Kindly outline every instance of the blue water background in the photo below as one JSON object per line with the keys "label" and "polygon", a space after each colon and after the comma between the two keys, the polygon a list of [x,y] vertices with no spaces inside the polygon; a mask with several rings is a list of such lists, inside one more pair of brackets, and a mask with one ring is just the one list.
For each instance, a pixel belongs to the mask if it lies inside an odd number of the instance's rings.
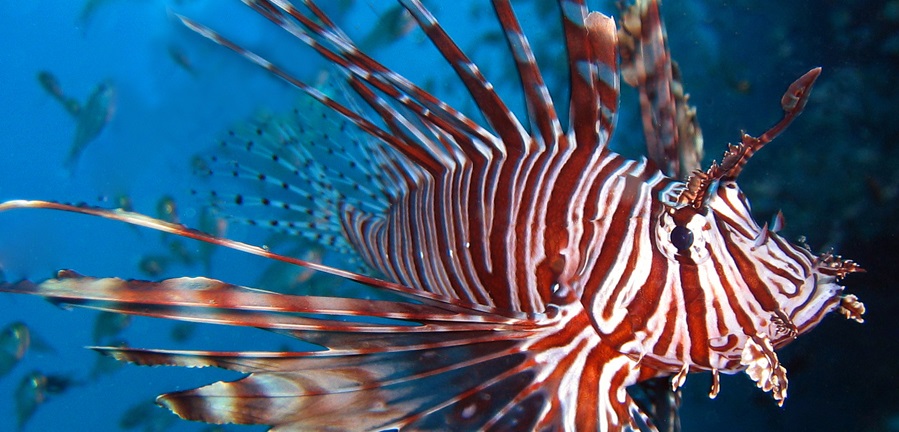
{"label": "blue water background", "polygon": [[[43,2],[1,2],[0,15],[0,199],[46,199],[114,207],[116,196],[129,195],[137,211],[153,215],[161,196],[173,196],[184,223],[195,222],[201,205],[188,193],[197,179],[190,173],[191,156],[206,149],[231,126],[264,109],[275,112],[291,108],[299,93],[227,50],[197,36],[179,24],[173,13],[187,15],[286,65],[302,78],[311,79],[323,64],[315,54],[235,1],[107,1],[84,24],[78,21],[82,3],[58,0]],[[784,11],[774,3],[744,1],[729,5],[691,0],[664,5],[672,48],[700,114],[709,158],[716,158],[741,129],[760,131],[779,118],[778,101],[787,84],[813,66],[825,65],[824,83],[833,68],[854,70],[858,58],[833,57],[806,27],[803,20],[839,19],[816,9],[818,2],[800,2]],[[725,378],[719,400],[709,402],[704,394],[709,378],[701,375],[689,377],[684,406],[685,430],[895,430],[898,389],[874,382],[896,383],[895,356],[890,367],[859,367],[845,351],[858,350],[858,357],[878,357],[884,337],[899,335],[879,317],[899,315],[893,299],[869,308],[872,322],[860,327],[833,317],[790,349],[803,365],[791,371],[790,396],[782,410],[745,377]],[[0,267],[8,280],[47,278],[63,267],[94,276],[146,278],[137,268],[141,257],[166,251],[160,234],[101,219],[47,211],[21,210],[0,215]],[[29,431],[73,430],[118,431],[121,415],[132,406],[167,391],[186,389],[238,374],[129,366],[73,388],[42,405],[24,428]],[[15,430],[13,392],[24,375],[33,370],[82,378],[88,375],[98,355],[81,347],[90,345],[95,313],[83,310],[65,311],[35,298],[1,295],[0,326],[20,319],[55,348],[55,353],[32,352],[7,376],[0,378],[0,430]],[[809,183],[771,185],[765,161],[820,158],[820,166],[841,165],[827,158],[851,148],[864,153],[871,138],[850,143],[830,143],[827,137],[844,137],[844,130],[826,135],[786,136],[784,146],[806,146],[804,156],[783,148],[761,155],[748,168],[744,187],[751,192],[771,189],[808,190],[798,202],[759,197],[760,221],[779,207],[799,207],[786,213],[788,221],[796,216],[795,234],[808,234],[815,245],[830,244],[852,250],[841,230],[852,218],[829,223],[827,209],[806,218],[800,215],[803,204],[830,193],[814,176]],[[84,101],[97,83],[111,78],[118,91],[114,118],[84,152],[73,174],[62,168],[74,134],[74,119],[37,84],[40,70],[52,71],[68,95]],[[204,327],[186,345],[171,341],[171,322],[138,318],[123,336],[134,345],[144,347],[235,349],[276,347],[282,340],[256,330]],[[437,94],[461,102],[447,69],[417,32],[377,51],[374,56],[418,81],[434,80]],[[200,266],[171,266],[163,276],[206,276],[252,286],[268,263],[225,250],[216,252],[209,273]],[[438,17],[464,48],[475,46],[491,20],[471,18],[482,2],[434,2]],[[615,148],[627,154],[640,154],[641,136],[633,91],[625,91]],[[389,3],[361,1],[339,18],[350,35],[364,36]],[[562,52],[563,44],[550,38],[556,19],[532,14],[521,17],[524,29],[548,51]],[[491,47],[477,52],[500,89],[515,89]],[[235,225],[228,230],[231,237],[261,244],[266,235]],[[834,185],[862,181],[848,169],[824,174]],[[170,45],[182,50],[193,65],[193,74],[176,64],[168,51]],[[169,430],[203,430],[206,426],[179,422]],[[735,90],[744,79],[753,86],[749,93]],[[849,122],[834,107],[833,123]],[[600,11],[615,11],[607,1],[599,4]],[[531,2],[522,2],[524,12],[532,11]]]}

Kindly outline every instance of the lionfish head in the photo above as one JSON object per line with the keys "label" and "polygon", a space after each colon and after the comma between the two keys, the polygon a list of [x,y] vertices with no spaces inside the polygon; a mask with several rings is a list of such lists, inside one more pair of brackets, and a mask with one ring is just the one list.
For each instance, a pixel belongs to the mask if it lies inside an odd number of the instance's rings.
{"label": "lionfish head", "polygon": [[667,255],[682,265],[710,266],[704,277],[717,277],[723,291],[717,294],[718,301],[744,303],[750,316],[759,318],[742,323],[740,330],[748,336],[766,335],[775,347],[783,345],[812,328],[829,312],[838,309],[847,317],[861,322],[864,307],[854,295],[842,295],[843,287],[837,282],[849,273],[863,271],[856,263],[827,252],[815,256],[803,241],[792,243],[777,233],[783,225],[783,216],[779,211],[771,224],[759,225],[751,215],[751,205],[733,177],[712,182],[702,208],[697,209],[691,206],[671,207],[663,213],[658,223],[659,243]]}
{"label": "lionfish head", "polygon": [[707,332],[709,349],[721,356],[709,359],[709,367],[716,370],[733,371],[745,369],[752,374],[752,363],[761,358],[773,371],[778,368],[773,349],[782,346],[813,327],[829,312],[837,309],[848,318],[861,322],[864,307],[854,295],[844,295],[839,280],[849,273],[863,270],[854,262],[829,253],[814,255],[802,240],[795,245],[776,233],[784,223],[779,212],[771,225],[760,225],[752,218],[750,205],[737,183],[737,178],[752,154],[776,136],[798,115],[806,101],[810,87],[821,70],[815,68],[794,83],[781,101],[786,115],[779,123],[757,138],[744,134],[739,144],[729,146],[720,163],[713,163],[708,170],[694,172],[685,183],[673,183],[661,194],[662,208],[658,215],[655,237],[657,248],[678,269],[680,286],[686,311],[694,304],[705,312],[700,315]]}

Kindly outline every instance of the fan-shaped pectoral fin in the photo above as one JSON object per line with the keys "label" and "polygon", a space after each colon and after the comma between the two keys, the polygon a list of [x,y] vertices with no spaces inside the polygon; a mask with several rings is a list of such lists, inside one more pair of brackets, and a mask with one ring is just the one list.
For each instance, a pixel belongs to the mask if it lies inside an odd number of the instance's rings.
{"label": "fan-shaped pectoral fin", "polygon": [[605,343],[597,332],[586,310],[571,289],[563,286],[554,291],[552,301],[547,313],[553,331],[545,333],[549,336],[537,341],[530,349],[544,353],[544,371],[547,376],[542,385],[547,389],[557,393],[560,423],[564,430],[635,431],[658,431],[650,416],[639,406],[628,392],[627,387],[637,382],[641,372],[640,361]]}
{"label": "fan-shaped pectoral fin", "polygon": [[[599,379],[597,383],[599,390],[599,398],[598,402],[599,410],[598,421],[595,430],[610,431],[625,431],[658,432],[657,420],[640,406],[626,388],[637,379],[639,368],[636,362],[631,358],[611,349],[606,349],[602,344],[599,348],[600,352],[606,351],[611,356],[600,367]],[[580,422],[575,430],[584,430]]]}
{"label": "fan-shaped pectoral fin", "polygon": [[[61,305],[216,324],[264,328],[316,343],[328,350],[308,352],[228,352],[149,350],[121,347],[98,347],[94,349],[115,358],[143,365],[215,366],[249,374],[239,380],[163,395],[157,401],[185,419],[214,423],[267,424],[278,430],[446,430],[551,430],[657,431],[652,421],[631,398],[626,388],[637,381],[640,370],[638,361],[605,344],[600,338],[583,306],[568,289],[557,290],[554,303],[544,312],[527,319],[514,319],[420,297],[418,303],[340,298],[284,295],[203,278],[179,278],[156,282],[87,277],[63,271],[58,278],[36,283],[0,284],[0,291],[37,295]],[[363,316],[375,319],[371,322],[340,319]]]}

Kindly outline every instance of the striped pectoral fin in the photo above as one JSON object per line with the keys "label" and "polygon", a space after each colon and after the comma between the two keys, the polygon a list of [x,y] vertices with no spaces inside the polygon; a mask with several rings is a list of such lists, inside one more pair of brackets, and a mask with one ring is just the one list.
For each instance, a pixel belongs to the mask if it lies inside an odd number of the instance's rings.
{"label": "striped pectoral fin", "polygon": [[250,374],[234,382],[219,382],[198,389],[162,395],[158,402],[186,419],[215,423],[267,424],[286,430],[380,430],[393,428],[414,429],[508,429],[537,424],[547,412],[539,407],[550,405],[554,394],[545,392],[537,385],[540,366],[525,345],[540,325],[446,305],[449,309],[426,305],[428,297],[413,303],[279,295],[203,278],[182,278],[156,282],[98,279],[63,272],[59,278],[37,283],[0,284],[0,290],[42,296],[57,304],[191,321],[263,328],[313,341],[329,350],[312,352],[218,352],[145,350],[117,347],[94,348],[115,358],[143,365],[169,365],[191,367],[219,367]]}
{"label": "striped pectoral fin", "polygon": [[[172,365],[194,367],[216,366],[251,374],[235,382],[219,382],[197,389],[163,395],[157,401],[185,419],[216,423],[269,424],[276,430],[381,430],[395,428],[405,430],[539,430],[563,425],[557,387],[541,385],[546,370],[553,367],[528,349],[532,340],[544,332],[532,329],[496,331],[487,338],[483,332],[436,332],[429,342],[406,346],[394,344],[391,351],[372,351],[365,349],[341,349],[313,352],[215,352],[148,350],[108,347],[94,348],[118,359],[144,365]],[[362,346],[369,333],[342,336],[356,337]],[[591,413],[583,418],[595,418],[595,397]],[[397,338],[407,336],[397,332]]]}
{"label": "striped pectoral fin", "polygon": [[59,278],[37,283],[0,284],[0,291],[39,295],[59,304],[181,320],[263,328],[314,342],[327,350],[310,352],[220,352],[145,350],[122,347],[94,348],[114,358],[143,365],[169,365],[191,367],[218,367],[250,374],[233,382],[219,382],[197,389],[162,395],[158,402],[184,418],[213,423],[268,424],[279,430],[380,430],[392,428],[410,430],[559,430],[656,431],[650,420],[633,401],[624,388],[635,382],[638,373],[636,361],[602,343],[579,301],[572,301],[527,319],[515,319],[422,298],[416,303],[282,295],[202,278],[180,278],[156,282],[98,279],[63,272]]}
{"label": "striped pectoral fin", "polygon": [[[27,281],[0,284],[0,291],[41,296],[54,303],[128,314],[215,324],[255,327],[286,333],[294,331],[367,332],[396,328],[413,333],[440,331],[449,323],[455,324],[453,330],[492,330],[497,325],[511,325],[521,320],[492,314],[489,308],[475,310],[422,293],[408,302],[346,298],[288,295],[230,284],[218,280],[200,277],[167,279],[159,282],[113,278],[92,278],[63,269],[57,277],[38,283]],[[359,320],[351,317],[386,319],[378,322]]]}
{"label": "striped pectoral fin", "polygon": [[528,340],[527,352],[536,352],[535,365],[543,378],[538,382],[544,391],[554,394],[553,403],[547,407],[549,413],[545,422],[538,424],[538,431],[552,426],[555,430],[641,431],[658,432],[652,420],[637,404],[628,392],[627,387],[635,383],[641,373],[638,361],[606,344],[596,332],[586,311],[580,301],[572,298],[561,299],[564,288],[554,292],[554,302],[548,309],[544,328]]}
{"label": "striped pectoral fin", "polygon": [[[390,351],[370,351],[366,349],[337,349],[315,352],[215,352],[144,350],[129,348],[95,348],[118,359],[145,365],[214,366],[251,374],[235,382],[218,382],[203,388],[163,395],[158,402],[186,419],[217,423],[273,424],[276,430],[379,430],[393,428],[404,430],[562,430],[656,431],[651,420],[636,404],[624,388],[637,374],[634,360],[602,344],[583,318],[556,315],[534,322],[530,329],[483,332],[437,332],[421,343],[405,346],[394,342]],[[368,337],[383,338],[388,334],[338,334],[343,338],[356,338],[361,346]],[[397,333],[395,337],[408,339],[409,334]]]}
{"label": "striped pectoral fin", "polygon": [[589,420],[579,419],[585,412],[580,412],[576,430],[660,432],[656,426],[656,422],[635,400],[627,391],[627,387],[636,378],[638,367],[633,359],[616,351],[601,345],[598,350],[599,355],[609,357],[601,365],[597,382],[598,388],[598,400],[599,414],[594,423]]}
{"label": "striped pectoral fin", "polygon": [[670,377],[664,376],[643,381],[634,386],[629,387],[629,392],[638,405],[643,410],[636,415],[649,416],[660,432],[673,432],[681,430],[680,411],[681,394],[679,390],[673,390]]}
{"label": "striped pectoral fin", "polygon": [[[393,428],[414,430],[475,429],[485,425],[505,423],[519,393],[534,381],[534,373],[526,368],[527,353],[512,349],[508,343],[499,341],[451,347],[425,348],[402,352],[372,354],[317,352],[284,359],[266,358],[250,353],[243,354],[258,366],[263,366],[270,371],[257,371],[238,381],[216,383],[197,389],[163,395],[157,401],[183,418],[214,423],[266,424],[287,430],[380,430]],[[213,355],[203,360],[223,360]]]}

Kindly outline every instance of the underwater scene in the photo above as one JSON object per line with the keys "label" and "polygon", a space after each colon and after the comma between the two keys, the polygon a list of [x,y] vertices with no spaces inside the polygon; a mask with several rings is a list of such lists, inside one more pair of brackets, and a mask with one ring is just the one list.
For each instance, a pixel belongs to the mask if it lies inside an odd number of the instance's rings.
{"label": "underwater scene", "polygon": [[[648,1],[324,0],[312,2],[212,0],[0,1],[0,135],[0,431],[153,431],[374,430],[558,430],[733,431],[899,431],[899,247],[899,85],[899,1]],[[666,260],[670,277],[687,287],[670,297],[671,312],[638,319],[645,330],[584,331],[584,339],[610,352],[588,350],[563,373],[537,355],[542,343],[558,342],[579,317],[582,327],[604,329],[609,317],[588,308],[589,289],[563,283],[574,258],[562,244],[561,261],[504,258],[508,251],[495,244],[463,266],[447,239],[480,223],[518,233],[538,225],[504,223],[503,210],[553,214],[553,187],[581,181],[588,196],[616,203],[646,197],[647,220],[662,221],[661,235],[635,208],[617,234],[613,223],[601,239],[670,244],[611,263],[597,278],[655,278],[637,259]],[[621,163],[614,176],[584,162],[584,180],[532,149],[576,143],[596,143],[595,165]],[[730,295],[709,301],[708,329],[687,317],[705,285],[725,286],[736,272],[760,305]],[[334,358],[304,355],[327,346],[371,362],[328,364],[320,375],[278,369]],[[531,189],[524,173],[505,177],[496,159],[523,161],[517,169],[553,172],[557,179]],[[329,396],[409,385],[359,399],[291,402],[290,390]],[[497,218],[452,219],[480,208],[467,196],[497,194]],[[717,262],[720,250],[739,257],[712,276],[686,269]],[[528,293],[500,293],[473,281],[500,281]],[[448,182],[421,179],[457,167],[466,173]],[[600,395],[571,387],[595,374]],[[433,352],[441,351],[441,368],[419,370]],[[572,66],[590,71],[590,79],[572,85]],[[745,216],[753,238],[733,242]],[[527,269],[511,277],[492,271],[503,264]],[[605,365],[628,364],[626,370],[589,369],[596,357]],[[197,392],[192,390],[218,381],[247,383]],[[452,338],[403,330],[422,324]],[[647,349],[646,341],[668,340],[670,351]],[[767,279],[785,295],[758,294]],[[598,207],[565,203],[578,216]],[[536,255],[557,245],[539,238]],[[560,324],[548,310],[576,316]],[[778,260],[754,257],[776,248]],[[425,6],[447,35],[429,23]],[[727,192],[739,174],[740,192]]]}

